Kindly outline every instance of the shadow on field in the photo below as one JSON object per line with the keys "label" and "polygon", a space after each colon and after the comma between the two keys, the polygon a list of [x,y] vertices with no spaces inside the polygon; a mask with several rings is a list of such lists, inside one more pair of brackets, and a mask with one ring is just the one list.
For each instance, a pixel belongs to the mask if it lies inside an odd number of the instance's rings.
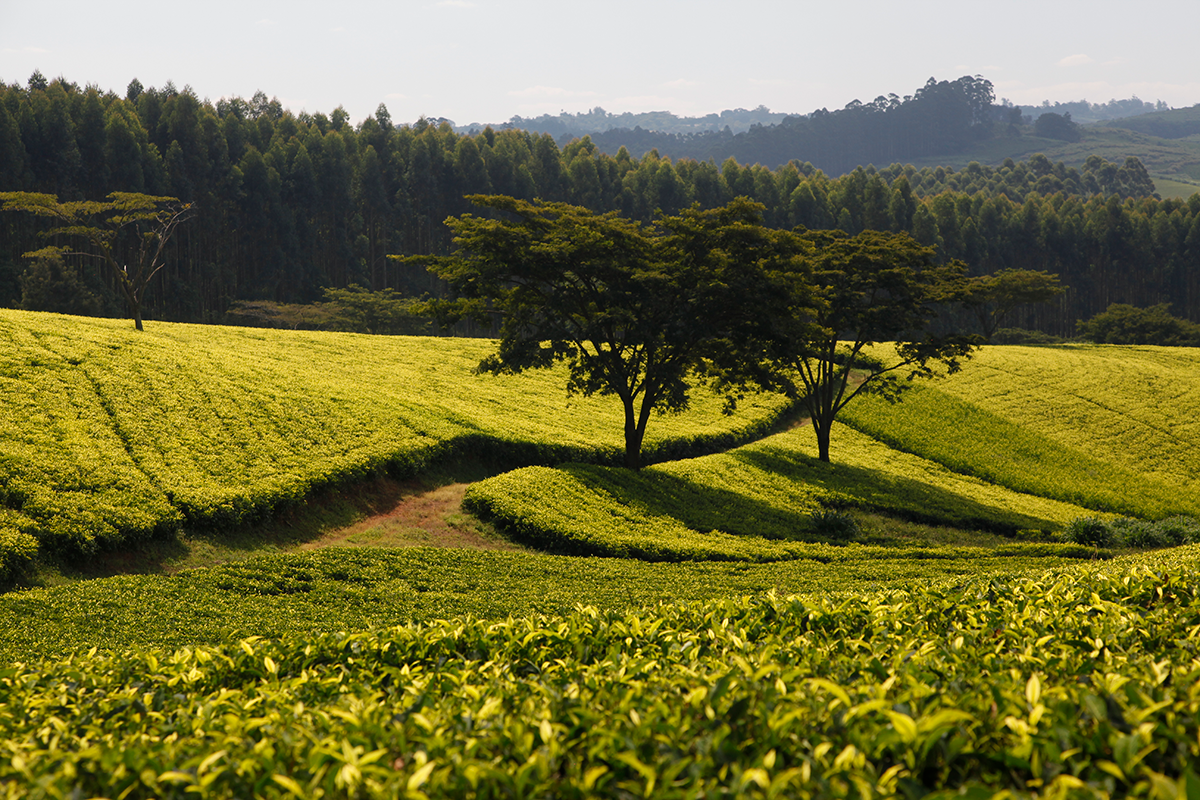
{"label": "shadow on field", "polygon": [[[372,518],[392,517],[406,504],[430,494],[445,493],[448,488],[481,480],[509,470],[513,466],[463,455],[437,463],[416,477],[402,479],[384,476],[352,484],[333,487],[302,500],[259,523],[226,528],[185,529],[163,538],[141,542],[138,546],[91,554],[87,559],[60,564],[43,564],[33,583],[43,585],[124,574],[166,574],[273,553],[289,552],[324,546],[444,546],[513,547],[482,522],[461,514],[453,497],[443,503],[449,522],[431,536],[420,525],[428,525],[425,520],[395,520],[381,533],[363,525]],[[335,535],[342,531],[352,532],[345,536]]]}
{"label": "shadow on field", "polygon": [[831,507],[846,506],[881,512],[918,522],[986,530],[1010,536],[1021,529],[1039,529],[1053,525],[1048,521],[982,503],[947,490],[879,470],[837,463],[829,463],[792,451],[766,447],[733,451],[728,456],[765,472],[792,476],[820,490],[823,505]]}

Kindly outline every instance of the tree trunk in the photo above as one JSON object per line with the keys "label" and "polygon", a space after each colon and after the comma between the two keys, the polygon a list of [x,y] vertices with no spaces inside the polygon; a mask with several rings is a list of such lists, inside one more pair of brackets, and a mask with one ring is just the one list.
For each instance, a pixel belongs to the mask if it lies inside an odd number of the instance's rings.
{"label": "tree trunk", "polygon": [[831,422],[825,423],[819,421],[817,417],[813,416],[811,420],[815,434],[817,439],[819,460],[826,463],[830,462],[829,452],[830,450],[830,444]]}
{"label": "tree trunk", "polygon": [[632,398],[624,402],[625,410],[625,444],[624,467],[635,471],[639,470],[641,465],[640,453],[644,430],[637,423],[637,419]]}

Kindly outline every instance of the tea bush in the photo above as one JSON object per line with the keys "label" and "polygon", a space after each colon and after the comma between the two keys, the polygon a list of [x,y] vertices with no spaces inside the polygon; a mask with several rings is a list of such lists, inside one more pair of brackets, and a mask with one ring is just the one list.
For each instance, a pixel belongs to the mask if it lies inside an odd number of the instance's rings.
{"label": "tea bush", "polygon": [[580,605],[564,614],[436,621],[371,631],[241,641],[169,651],[140,648],[116,655],[92,652],[0,668],[0,797],[216,798],[345,796],[430,797],[901,797],[955,796],[1180,798],[1200,788],[1193,771],[1200,758],[1200,660],[1193,629],[1200,616],[1195,547],[1106,564],[857,595],[723,599],[618,611]]}

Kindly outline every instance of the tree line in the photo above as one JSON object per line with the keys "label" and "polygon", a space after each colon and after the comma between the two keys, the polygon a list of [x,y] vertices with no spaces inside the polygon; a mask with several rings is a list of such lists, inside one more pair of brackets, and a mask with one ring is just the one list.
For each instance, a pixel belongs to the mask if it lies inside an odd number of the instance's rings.
{"label": "tree line", "polygon": [[[407,295],[443,294],[448,285],[419,267],[386,258],[391,254],[446,254],[452,243],[445,219],[469,211],[468,194],[495,194],[568,203],[645,222],[690,208],[713,209],[743,196],[763,205],[763,221],[770,227],[908,232],[923,245],[936,246],[941,260],[962,259],[976,276],[1006,269],[1048,270],[1072,288],[1053,304],[1014,311],[1008,322],[1060,335],[1074,333],[1075,323],[1119,302],[1145,307],[1167,302],[1182,317],[1200,321],[1200,199],[1160,200],[1136,158],[1117,165],[1094,156],[1078,171],[1039,156],[993,168],[973,164],[962,170],[859,167],[835,179],[808,162],[791,161],[775,169],[740,162],[665,158],[653,151],[636,158],[624,148],[609,156],[587,137],[559,146],[552,137],[513,129],[459,135],[447,124],[394,125],[385,106],[354,126],[345,111],[294,114],[264,94],[210,102],[169,84],[157,89],[132,81],[124,95],[35,75],[26,85],[0,85],[0,190],[51,193],[63,201],[99,200],[115,190],[174,197],[191,207],[192,218],[177,230],[144,298],[149,318],[220,322],[234,301],[317,302],[329,288],[393,289]],[[20,305],[31,268],[21,254],[61,242],[45,241],[46,221],[28,215],[0,214],[0,305]],[[101,300],[101,313],[122,314],[117,286],[106,272],[67,257],[67,272]],[[960,124],[943,131],[935,125],[930,135],[966,135]],[[42,290],[55,274],[41,268]]]}

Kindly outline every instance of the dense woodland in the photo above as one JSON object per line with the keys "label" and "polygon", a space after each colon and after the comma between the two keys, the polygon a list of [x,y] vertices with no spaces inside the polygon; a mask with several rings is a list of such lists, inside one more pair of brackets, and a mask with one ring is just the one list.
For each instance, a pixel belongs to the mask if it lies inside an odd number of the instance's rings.
{"label": "dense woodland", "polygon": [[[444,253],[450,245],[445,219],[471,210],[463,195],[486,192],[570,202],[647,221],[697,203],[708,209],[745,195],[765,204],[767,224],[782,227],[903,230],[969,264],[976,275],[1007,267],[1049,270],[1072,289],[1055,304],[1016,314],[1009,323],[1062,335],[1115,301],[1144,307],[1169,302],[1175,314],[1200,321],[1200,194],[1187,201],[1157,199],[1148,175],[1135,158],[1118,165],[1093,157],[1079,171],[1040,157],[992,168],[974,164],[963,170],[859,167],[835,179],[813,165],[820,159],[793,159],[775,170],[745,162],[665,158],[653,151],[639,158],[623,149],[609,157],[588,137],[560,147],[552,137],[513,129],[459,135],[447,124],[394,125],[385,107],[355,126],[341,108],[328,114],[294,114],[264,94],[210,102],[169,84],[157,89],[132,81],[124,96],[35,74],[26,85],[0,85],[0,189],[54,193],[61,199],[98,199],[115,190],[170,195],[195,204],[195,215],[173,238],[169,263],[146,298],[148,318],[220,322],[234,300],[312,303],[329,287],[393,288],[410,295],[443,292],[445,288],[421,269],[388,260],[387,254]],[[927,92],[803,124],[830,131],[854,118],[897,131],[895,152],[853,151],[853,137],[842,135],[846,164],[893,163],[910,146],[929,153],[974,134],[991,105],[990,86],[960,82],[927,86]],[[16,306],[49,296],[44,283],[72,279],[40,268],[38,292],[26,292],[33,271],[20,254],[41,246],[44,223],[29,215],[9,213],[0,217],[0,305]],[[81,262],[66,265],[106,313],[123,313],[97,266]]]}

